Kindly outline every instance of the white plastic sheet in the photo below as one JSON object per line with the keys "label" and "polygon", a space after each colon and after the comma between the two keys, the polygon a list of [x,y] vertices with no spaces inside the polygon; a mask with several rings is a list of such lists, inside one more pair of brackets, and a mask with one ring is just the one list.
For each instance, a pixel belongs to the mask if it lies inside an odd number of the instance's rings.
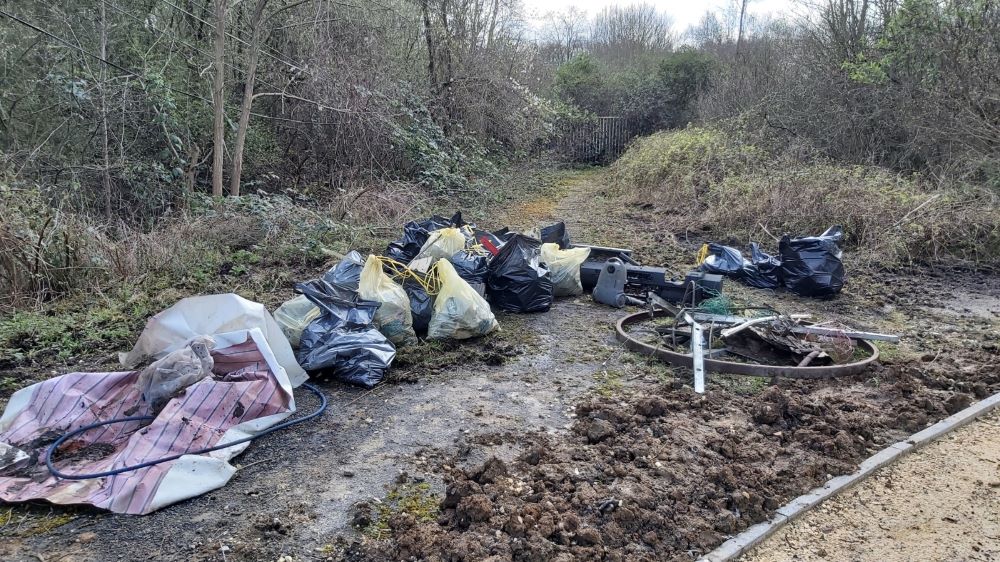
{"label": "white plastic sheet", "polygon": [[184,345],[195,336],[210,335],[254,328],[259,329],[278,362],[288,375],[293,387],[297,387],[307,380],[308,376],[297,362],[289,342],[271,315],[263,305],[231,293],[190,297],[183,299],[171,307],[151,317],[132,350],[120,356],[121,364],[127,368],[134,368],[139,365],[160,358]]}

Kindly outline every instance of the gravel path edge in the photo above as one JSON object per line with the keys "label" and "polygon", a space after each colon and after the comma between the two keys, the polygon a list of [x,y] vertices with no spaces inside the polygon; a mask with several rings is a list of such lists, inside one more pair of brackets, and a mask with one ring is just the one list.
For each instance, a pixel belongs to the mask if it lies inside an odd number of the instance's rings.
{"label": "gravel path edge", "polygon": [[728,540],[698,560],[702,562],[727,562],[735,559],[774,533],[785,525],[816,507],[824,501],[845,491],[868,478],[879,469],[893,463],[910,453],[996,409],[1000,404],[1000,392],[966,408],[912,435],[905,440],[890,445],[862,462],[854,473],[833,478],[820,487],[816,488],[781,507],[769,520],[752,526]]}

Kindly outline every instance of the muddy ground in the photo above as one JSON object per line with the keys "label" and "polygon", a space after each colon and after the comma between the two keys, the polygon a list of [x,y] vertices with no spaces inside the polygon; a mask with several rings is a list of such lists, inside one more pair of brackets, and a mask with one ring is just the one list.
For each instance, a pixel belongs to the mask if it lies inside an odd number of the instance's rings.
{"label": "muddy ground", "polygon": [[[558,301],[549,313],[526,316],[499,315],[502,333],[477,342],[429,345],[401,354],[391,381],[369,392],[328,382],[321,385],[330,396],[330,409],[319,421],[261,439],[235,460],[241,468],[227,487],[144,517],[117,516],[82,508],[31,506],[0,511],[0,558],[7,560],[367,560],[400,559],[461,560],[691,560],[764,517],[778,506],[835,475],[848,473],[867,455],[1000,388],[996,354],[1000,338],[1000,283],[996,275],[956,270],[877,271],[854,269],[848,260],[850,282],[838,299],[818,301],[726,283],[732,299],[843,321],[856,328],[901,333],[902,344],[882,346],[883,362],[862,376],[828,381],[803,382],[712,376],[705,397],[692,394],[688,374],[623,350],[613,339],[613,322],[625,312],[594,304],[587,295]],[[508,224],[529,228],[552,218],[565,219],[575,240],[632,247],[643,262],[684,270],[692,266],[699,236],[661,231],[643,209],[619,208],[605,190],[600,173],[589,172],[562,186],[558,195],[510,210]],[[309,412],[316,402],[303,393],[299,408]]]}

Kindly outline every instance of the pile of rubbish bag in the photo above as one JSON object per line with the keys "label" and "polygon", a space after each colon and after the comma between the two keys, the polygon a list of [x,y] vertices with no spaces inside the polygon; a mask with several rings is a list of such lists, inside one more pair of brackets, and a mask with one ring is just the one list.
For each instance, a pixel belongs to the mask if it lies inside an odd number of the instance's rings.
{"label": "pile of rubbish bag", "polygon": [[506,312],[525,313],[549,311],[555,297],[582,294],[580,267],[589,255],[590,248],[572,248],[565,224],[561,222],[540,229],[540,238],[503,229],[491,232],[464,221],[460,212],[449,218],[437,216],[404,224],[402,237],[390,243],[382,256],[364,256],[354,250],[318,279],[297,284],[298,296],[279,306],[274,316],[291,345],[297,349],[296,358],[305,370],[369,388],[382,381],[398,348],[416,344],[421,339],[465,339],[488,335],[499,327],[491,306]]}
{"label": "pile of rubbish bag", "polygon": [[738,249],[714,243],[707,244],[701,249],[700,269],[705,272],[725,275],[752,287],[774,289],[782,287],[796,294],[812,297],[829,297],[841,292],[846,275],[839,245],[843,238],[843,229],[839,226],[833,226],[818,236],[795,238],[786,235],[779,241],[779,256],[773,256],[762,251],[757,243],[750,243],[750,259],[745,259]]}

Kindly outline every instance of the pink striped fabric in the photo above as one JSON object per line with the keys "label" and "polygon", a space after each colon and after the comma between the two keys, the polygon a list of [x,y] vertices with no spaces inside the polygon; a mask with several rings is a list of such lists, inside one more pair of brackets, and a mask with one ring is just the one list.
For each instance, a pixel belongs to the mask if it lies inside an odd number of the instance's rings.
{"label": "pink striped fabric", "polygon": [[[118,513],[143,514],[150,512],[150,504],[160,483],[176,460],[110,477],[81,481],[59,480],[51,476],[45,464],[46,448],[60,435],[96,421],[149,414],[135,385],[139,371],[103,373],[73,373],[54,378],[36,385],[29,404],[0,435],[0,441],[11,444],[32,456],[27,467],[0,473],[0,501],[15,502],[42,499],[61,504],[89,504]],[[152,422],[143,427],[139,421],[95,428],[62,445],[55,460],[60,471],[70,474],[102,472],[217,444],[228,429],[242,422],[290,411],[289,396],[284,393],[254,341],[249,336],[244,343],[212,352],[215,376],[190,386],[184,395],[173,399]]]}

